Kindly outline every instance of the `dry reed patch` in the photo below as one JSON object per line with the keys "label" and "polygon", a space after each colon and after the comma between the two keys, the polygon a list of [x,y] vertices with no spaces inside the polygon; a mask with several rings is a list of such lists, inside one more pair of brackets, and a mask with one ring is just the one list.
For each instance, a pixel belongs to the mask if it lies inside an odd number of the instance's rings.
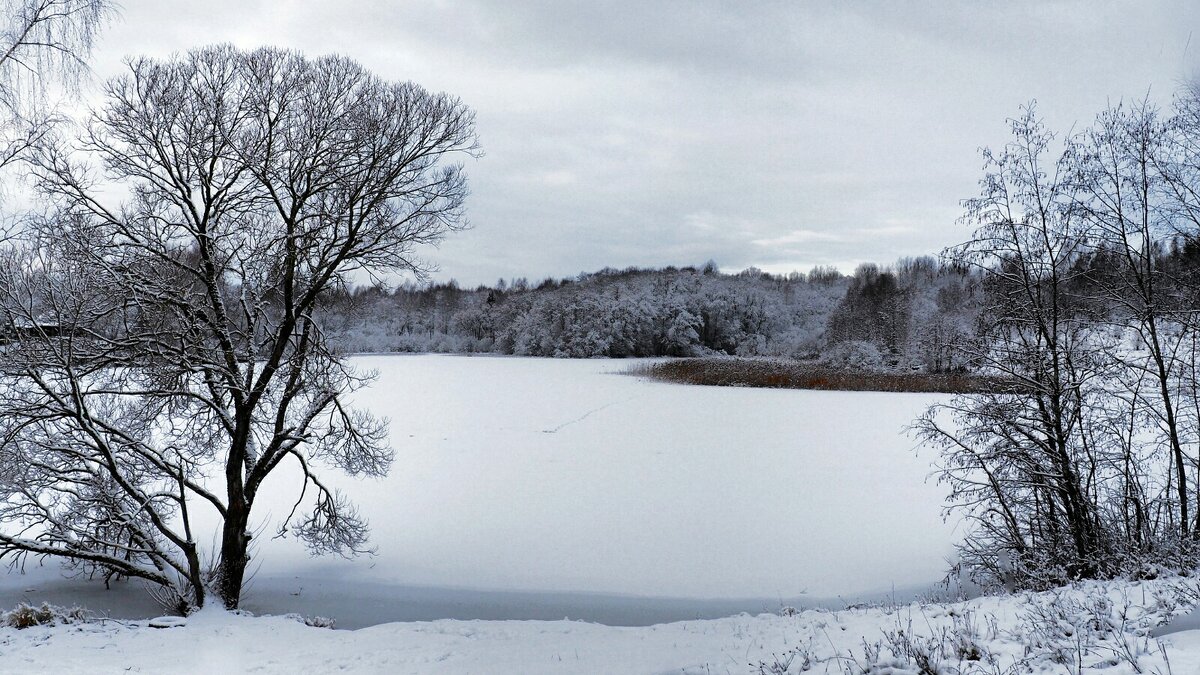
{"label": "dry reed patch", "polygon": [[646,376],[661,381],[698,385],[829,390],[943,393],[976,393],[997,391],[1006,388],[1006,383],[999,379],[961,373],[933,373],[886,371],[848,371],[810,362],[765,359],[727,358],[691,358],[673,360],[638,366],[630,370],[633,374]]}

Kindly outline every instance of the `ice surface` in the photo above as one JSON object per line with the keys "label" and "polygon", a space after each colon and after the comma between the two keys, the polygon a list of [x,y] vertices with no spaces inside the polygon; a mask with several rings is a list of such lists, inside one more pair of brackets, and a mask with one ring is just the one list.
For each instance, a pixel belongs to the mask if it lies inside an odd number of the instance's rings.
{"label": "ice surface", "polygon": [[[939,515],[944,490],[926,479],[933,457],[915,452],[903,429],[936,395],[692,387],[654,382],[624,374],[631,361],[399,355],[354,357],[355,366],[380,371],[379,381],[356,397],[365,407],[390,417],[397,461],[385,480],[334,480],[352,494],[371,523],[376,555],[356,559],[310,558],[296,539],[271,539],[296,497],[293,468],[283,465],[256,506],[259,522],[257,571],[245,600],[252,609],[332,614],[344,625],[346,611],[358,605],[369,618],[349,625],[402,618],[460,617],[585,618],[628,623],[763,610],[763,604],[796,604],[796,597],[854,597],[929,584],[941,577],[954,535]],[[6,579],[0,605],[24,594],[29,581]],[[701,601],[639,600],[622,596],[705,599]],[[415,602],[425,613],[404,615],[401,606]]]}

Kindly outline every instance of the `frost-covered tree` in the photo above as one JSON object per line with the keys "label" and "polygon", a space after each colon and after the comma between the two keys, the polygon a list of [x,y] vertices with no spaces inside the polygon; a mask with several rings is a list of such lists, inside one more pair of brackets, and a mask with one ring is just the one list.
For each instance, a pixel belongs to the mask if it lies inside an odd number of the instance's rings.
{"label": "frost-covered tree", "polygon": [[1118,331],[1132,339],[1134,348],[1108,352],[1121,371],[1122,397],[1133,414],[1147,420],[1146,431],[1153,430],[1154,444],[1165,449],[1173,485],[1174,505],[1165,515],[1183,537],[1200,530],[1200,512],[1193,510],[1188,493],[1188,460],[1184,447],[1195,443],[1186,430],[1196,428],[1187,401],[1195,394],[1180,387],[1187,364],[1181,356],[1195,331],[1192,305],[1186,297],[1186,286],[1165,263],[1164,245],[1175,234],[1176,204],[1172,175],[1171,123],[1145,102],[1132,106],[1118,105],[1100,114],[1093,126],[1082,134],[1077,143],[1080,167],[1080,214],[1091,223],[1090,234],[1096,253],[1087,280],[1101,308],[1099,314]]}
{"label": "frost-covered tree", "polygon": [[52,120],[40,104],[42,95],[51,84],[57,84],[69,91],[74,90],[87,70],[87,61],[100,28],[114,13],[114,4],[106,0],[1,0],[0,5],[0,61],[0,167],[10,164],[30,145],[49,131]]}
{"label": "frost-covered tree", "polygon": [[986,293],[979,358],[986,372],[1011,383],[1006,389],[974,395],[961,395],[933,407],[915,423],[923,441],[941,450],[940,477],[951,488],[950,504],[973,524],[961,549],[967,564],[999,575],[1006,564],[1060,579],[1101,573],[1097,566],[1112,563],[1096,490],[1097,447],[1093,444],[1098,400],[1103,399],[1092,318],[1081,311],[1069,289],[1078,272],[1076,263],[1084,251],[1089,225],[1078,207],[1077,157],[1069,143],[1061,152],[1031,106],[1011,123],[1012,139],[1000,152],[985,151],[986,171],[979,196],[966,202],[965,221],[975,228],[972,240],[946,253],[961,264],[977,266],[984,273]]}
{"label": "frost-covered tree", "polygon": [[[35,145],[29,169],[49,206],[10,246],[0,266],[0,318],[9,343],[0,355],[0,551],[7,555],[58,556],[90,571],[144,579],[162,588],[180,608],[202,605],[212,592],[228,607],[237,607],[251,551],[251,515],[264,482],[285,462],[298,466],[308,499],[285,524],[315,551],[351,553],[365,548],[366,525],[349,502],[321,478],[328,468],[371,477],[387,473],[392,457],[386,423],[348,405],[345,395],[370,379],[344,364],[313,317],[318,300],[354,276],[420,269],[415,249],[461,226],[466,184],[462,167],[446,160],[476,154],[472,112],[456,98],[407,83],[385,82],[349,59],[334,56],[310,59],[289,51],[216,46],[166,60],[133,59],[127,73],[106,83],[103,102],[77,137],[61,135]],[[214,517],[219,524],[218,550],[203,550],[196,522]]]}
{"label": "frost-covered tree", "polygon": [[831,342],[860,341],[874,343],[881,351],[896,354],[900,353],[907,340],[910,311],[910,300],[907,293],[899,285],[896,274],[888,270],[882,270],[875,264],[864,264],[859,266],[842,301],[829,320],[828,333]]}
{"label": "frost-covered tree", "polygon": [[1193,569],[1200,554],[1200,491],[1197,487],[1197,458],[1200,454],[1200,326],[1194,309],[1200,296],[1200,127],[1196,89],[1186,89],[1168,114],[1143,103],[1117,105],[1101,113],[1090,128],[1058,143],[1031,111],[1012,123],[1013,141],[1000,153],[989,153],[980,197],[969,201],[966,220],[976,227],[971,241],[949,252],[957,264],[976,265],[983,277],[977,334],[968,342],[981,369],[1009,384],[998,391],[958,397],[933,407],[915,425],[922,439],[941,450],[941,476],[951,488],[950,507],[965,513],[974,526],[963,544],[964,562],[987,576],[1013,578],[1029,586],[1047,585],[1078,577],[1140,572],[1145,565]]}

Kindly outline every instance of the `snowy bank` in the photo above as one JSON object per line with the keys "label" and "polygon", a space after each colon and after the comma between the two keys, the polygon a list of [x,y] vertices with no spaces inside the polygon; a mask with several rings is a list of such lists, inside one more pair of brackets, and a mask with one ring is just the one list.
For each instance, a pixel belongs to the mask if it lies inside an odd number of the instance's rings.
{"label": "snowy bank", "polygon": [[1177,632],[1156,639],[1149,629],[1187,610],[1199,595],[1200,584],[1177,581],[1088,583],[1055,592],[982,598],[960,603],[895,605],[830,611],[811,610],[634,627],[613,627],[573,621],[443,621],[385,624],[353,631],[308,627],[294,617],[251,617],[210,609],[188,618],[185,626],[155,630],[145,621],[113,621],[0,631],[0,673],[243,672],[284,673],[749,673],[844,672],[888,674],[917,673],[925,665],[934,673],[1077,672],[1078,668],[1100,667],[1107,673],[1200,673],[1200,631]]}

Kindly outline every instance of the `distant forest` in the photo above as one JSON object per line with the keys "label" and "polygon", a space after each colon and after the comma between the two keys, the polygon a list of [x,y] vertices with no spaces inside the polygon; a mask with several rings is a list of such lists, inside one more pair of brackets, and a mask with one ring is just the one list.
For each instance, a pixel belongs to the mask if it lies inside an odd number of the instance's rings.
{"label": "distant forest", "polygon": [[[466,290],[453,281],[420,285],[409,283],[392,290],[374,286],[338,290],[325,296],[319,315],[325,332],[346,352],[399,352],[490,353],[571,358],[734,355],[794,358],[859,370],[902,369],[939,373],[975,370],[976,341],[986,329],[979,316],[984,300],[985,276],[977,269],[924,256],[901,259],[892,265],[862,264],[849,276],[824,266],[780,276],[752,268],[733,274],[719,272],[717,266],[611,269],[532,284],[521,278]],[[1072,279],[1083,287],[1104,283],[1112,255],[1100,250],[1078,258]],[[1193,268],[1200,257],[1198,247],[1179,241],[1159,253],[1166,268]]]}
{"label": "distant forest", "polygon": [[903,259],[888,268],[864,263],[849,277],[830,267],[817,267],[807,274],[774,275],[753,268],[734,274],[721,273],[713,262],[700,267],[616,270],[609,268],[567,279],[548,279],[533,285],[523,278],[465,290],[453,282],[423,285],[408,284],[391,291],[376,286],[347,289],[326,295],[319,314],[323,328],[343,350],[354,352],[478,352],[571,358],[726,355],[783,357],[812,360],[859,369],[900,368],[944,372],[969,368],[956,346],[974,335],[981,277],[965,267],[947,266],[930,257]]}

